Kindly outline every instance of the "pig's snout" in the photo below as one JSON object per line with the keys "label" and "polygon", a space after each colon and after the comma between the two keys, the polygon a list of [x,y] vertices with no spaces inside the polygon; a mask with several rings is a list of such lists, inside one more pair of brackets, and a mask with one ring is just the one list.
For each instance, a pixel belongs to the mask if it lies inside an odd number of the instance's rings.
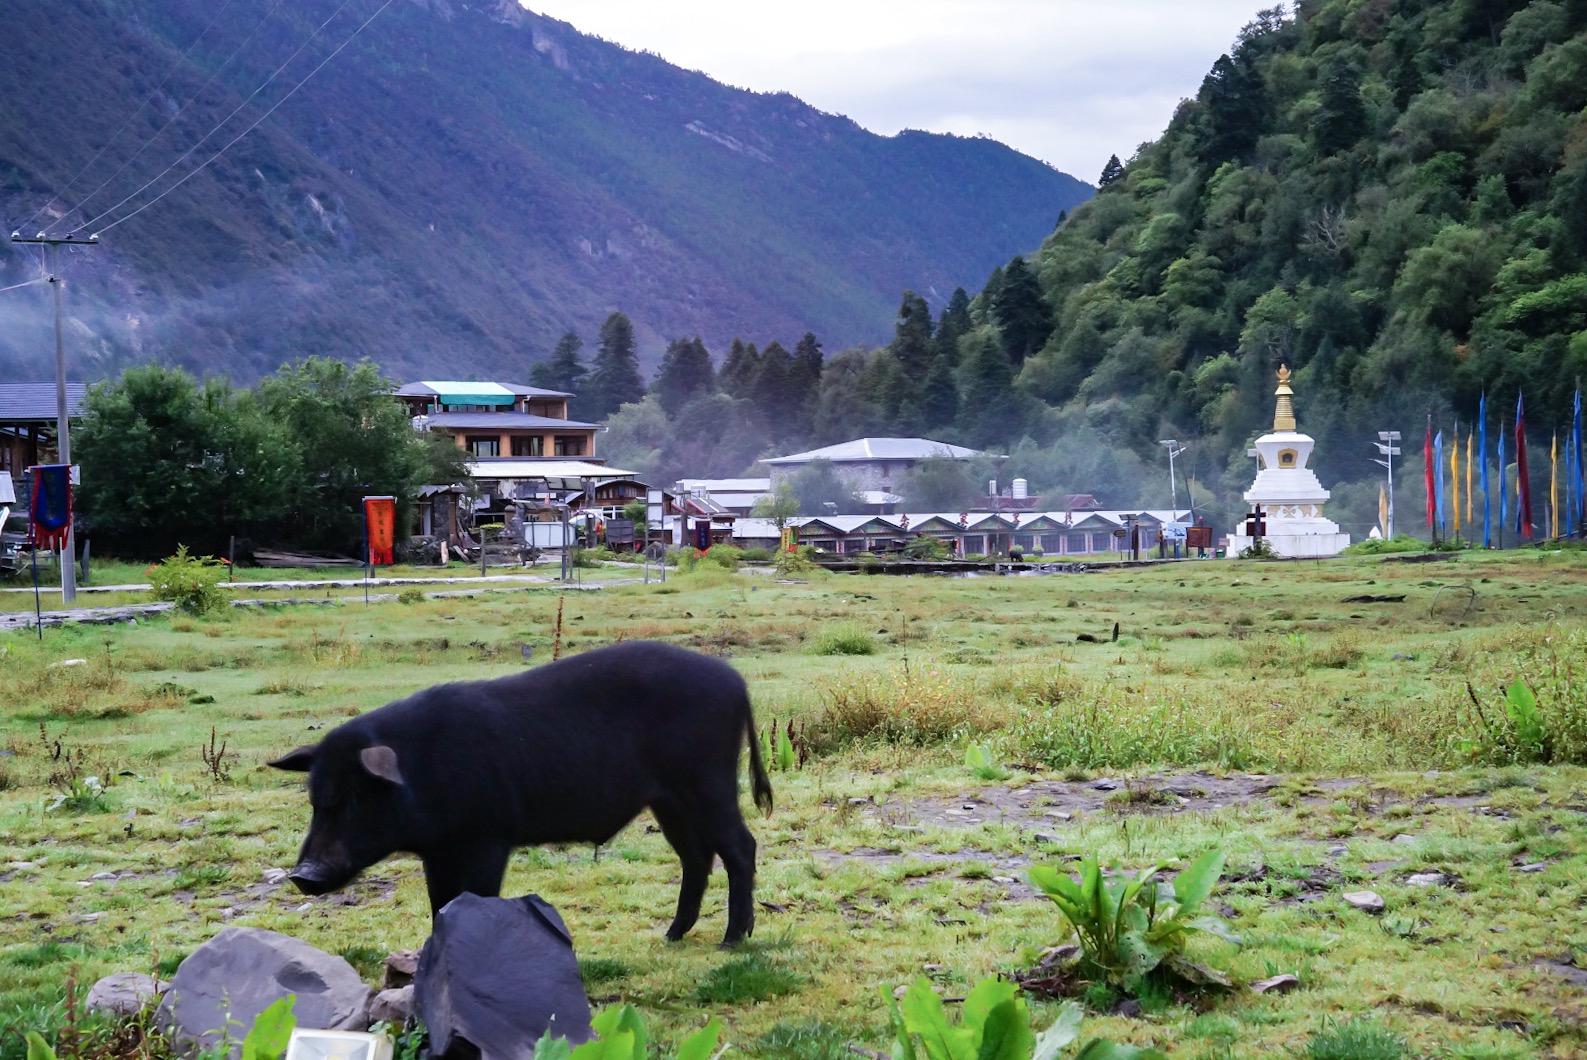
{"label": "pig's snout", "polygon": [[287,879],[302,893],[313,896],[324,894],[335,888],[336,884],[326,867],[315,862],[301,862],[288,873]]}

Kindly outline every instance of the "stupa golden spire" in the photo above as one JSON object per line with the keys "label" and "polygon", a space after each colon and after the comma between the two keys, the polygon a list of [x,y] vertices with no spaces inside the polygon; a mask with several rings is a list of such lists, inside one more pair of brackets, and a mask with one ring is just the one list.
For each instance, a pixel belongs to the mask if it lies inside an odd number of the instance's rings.
{"label": "stupa golden spire", "polygon": [[1278,373],[1277,400],[1273,428],[1274,432],[1293,432],[1297,430],[1292,400],[1293,392],[1289,384],[1291,375],[1287,365],[1279,368]]}

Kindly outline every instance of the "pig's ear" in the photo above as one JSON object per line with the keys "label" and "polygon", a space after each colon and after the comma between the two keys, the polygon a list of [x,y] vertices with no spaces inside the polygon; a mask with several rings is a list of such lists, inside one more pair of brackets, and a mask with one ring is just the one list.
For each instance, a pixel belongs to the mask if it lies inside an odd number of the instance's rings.
{"label": "pig's ear", "polygon": [[267,764],[271,767],[287,771],[300,772],[308,772],[312,765],[317,749],[317,745],[304,745]]}
{"label": "pig's ear", "polygon": [[372,775],[383,779],[393,784],[402,785],[404,781],[398,766],[397,754],[391,747],[384,745],[375,745],[361,749],[359,756],[364,769]]}

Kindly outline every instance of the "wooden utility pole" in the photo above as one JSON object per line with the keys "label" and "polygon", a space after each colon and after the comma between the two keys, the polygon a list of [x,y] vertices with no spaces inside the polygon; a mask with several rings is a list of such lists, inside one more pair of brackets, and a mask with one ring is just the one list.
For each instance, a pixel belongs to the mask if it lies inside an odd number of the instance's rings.
{"label": "wooden utility pole", "polygon": [[[54,309],[58,460],[63,464],[71,466],[69,419],[66,380],[62,298],[63,281],[59,267],[59,248],[63,245],[98,246],[97,233],[85,238],[74,234],[61,237],[48,237],[43,231],[31,238],[24,238],[15,230],[11,236],[12,243],[43,245],[49,250],[49,275],[46,281],[52,286]],[[74,602],[76,595],[76,552],[74,516],[67,526],[66,546],[59,565],[62,582],[62,599],[64,603]]]}

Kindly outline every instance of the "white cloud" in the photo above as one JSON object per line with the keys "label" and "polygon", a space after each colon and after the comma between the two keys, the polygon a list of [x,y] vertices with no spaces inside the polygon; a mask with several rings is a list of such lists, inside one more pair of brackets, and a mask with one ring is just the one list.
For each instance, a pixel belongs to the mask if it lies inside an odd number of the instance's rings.
{"label": "white cloud", "polygon": [[1086,180],[1094,180],[1110,153],[1125,157],[1163,130],[1178,100],[1194,94],[1210,66],[1263,4],[1260,0],[858,0],[810,0],[786,7],[719,0],[529,0],[525,6],[627,47],[654,52],[678,66],[699,70],[726,84],[762,91],[786,91],[825,111],[846,115],[870,130],[889,135],[905,128],[991,136]]}

